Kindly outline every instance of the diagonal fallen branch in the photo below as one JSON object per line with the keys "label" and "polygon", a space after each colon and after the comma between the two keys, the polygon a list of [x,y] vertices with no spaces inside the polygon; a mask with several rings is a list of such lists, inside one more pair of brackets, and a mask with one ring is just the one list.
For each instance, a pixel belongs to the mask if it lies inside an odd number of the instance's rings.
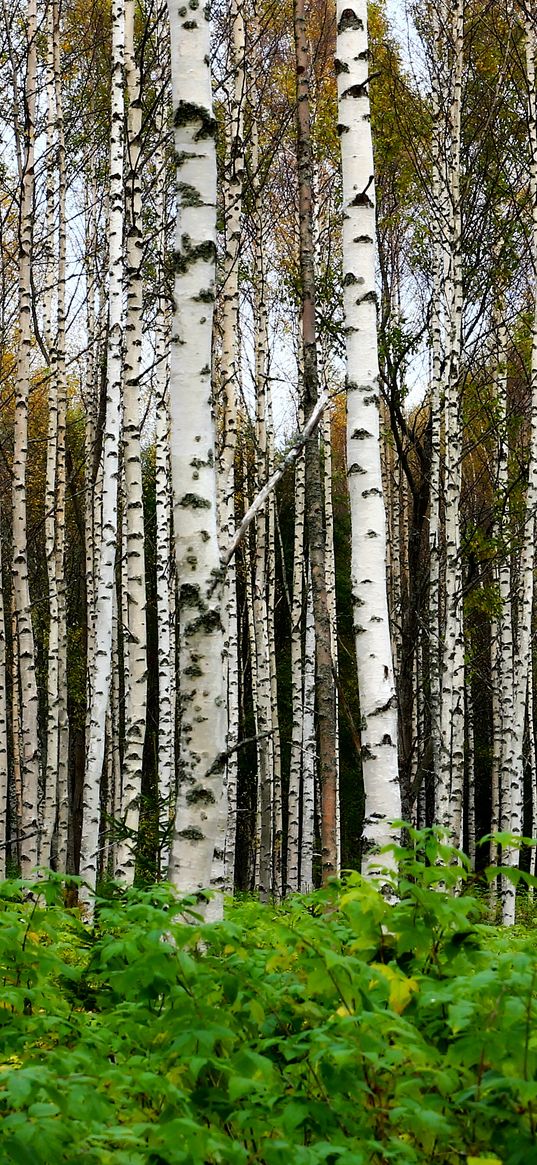
{"label": "diagonal fallen branch", "polygon": [[325,391],[319,398],[304,428],[295,440],[281,463],[262,488],[248,509],[226,551],[222,555],[221,562],[223,570],[227,567],[237,550],[254,518],[287,470],[297,459],[301,451],[317,427],[323,412],[330,398],[329,393]]}

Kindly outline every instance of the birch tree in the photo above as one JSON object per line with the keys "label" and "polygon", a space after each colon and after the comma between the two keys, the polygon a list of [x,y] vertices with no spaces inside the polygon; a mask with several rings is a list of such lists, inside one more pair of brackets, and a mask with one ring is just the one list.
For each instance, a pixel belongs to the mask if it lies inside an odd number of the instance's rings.
{"label": "birch tree", "polygon": [[129,883],[133,881],[135,858],[131,839],[138,833],[147,706],[147,646],[143,492],[140,435],[140,384],[142,340],[143,280],[142,274],[143,240],[141,225],[142,207],[142,156],[141,152],[142,102],[140,74],[135,55],[134,26],[135,0],[125,0],[125,72],[128,106],[126,143],[128,164],[126,184],[127,208],[127,227],[125,277],[127,296],[123,391],[123,465],[125,488],[126,621],[124,627],[128,681],[126,686],[125,735],[122,769],[121,816],[125,829],[125,839],[118,844],[116,875]]}
{"label": "birch tree", "polygon": [[[337,796],[336,723],[335,685],[331,648],[331,635],[326,578],[326,551],[318,437],[305,446],[305,479],[308,543],[315,626],[316,684],[319,743],[319,764],[321,787],[321,840],[323,879],[337,872],[336,805]],[[307,423],[318,399],[318,356],[317,352],[315,254],[313,231],[313,161],[309,104],[310,66],[304,0],[294,0],[294,20],[297,81],[297,154],[299,209],[299,234],[304,392],[304,416]]]}
{"label": "birch tree", "polygon": [[19,281],[18,285],[19,339],[17,360],[12,491],[13,545],[12,575],[14,624],[18,640],[18,669],[20,680],[20,722],[22,790],[21,805],[21,839],[20,855],[23,874],[28,875],[36,866],[39,859],[38,828],[39,764],[38,709],[34,636],[29,585],[27,505],[28,409],[31,375],[32,331],[32,265],[35,177],[36,89],[37,83],[37,13],[35,0],[28,0],[26,15],[26,68],[24,84],[24,104],[25,116],[22,151],[23,156],[19,225]]}
{"label": "birch tree", "polygon": [[226,700],[222,663],[224,640],[221,615],[222,579],[217,529],[215,461],[215,438],[212,414],[211,371],[211,343],[215,282],[216,234],[216,123],[213,115],[209,58],[209,18],[207,10],[178,8],[169,2],[178,207],[174,264],[175,274],[170,385],[170,418],[175,550],[178,579],[179,612],[180,712],[179,777],[175,823],[170,859],[170,879],[181,892],[197,891],[209,885],[221,814],[226,744]]}
{"label": "birch tree", "polygon": [[98,553],[94,657],[89,696],[89,738],[84,783],[83,827],[80,866],[80,873],[91,890],[95,888],[98,872],[101,781],[105,749],[105,724],[109,699],[112,664],[112,631],[115,582],[114,574],[118,528],[118,491],[122,372],[123,318],[123,239],[124,217],[123,187],[124,147],[124,69],[125,23],[124,0],[114,0],[112,11],[112,77],[110,155],[109,267],[108,297],[109,301],[106,382],[106,402],[103,441],[101,532]]}
{"label": "birch tree", "polygon": [[397,716],[387,603],[385,514],[383,497],[379,439],[379,403],[375,276],[375,222],[374,177],[368,89],[368,62],[367,7],[365,0],[338,0],[336,62],[343,187],[343,275],[347,376],[347,463],[352,525],[352,595],[361,719],[362,765],[365,794],[364,851],[389,842],[393,835],[391,823],[401,816],[397,761]]}

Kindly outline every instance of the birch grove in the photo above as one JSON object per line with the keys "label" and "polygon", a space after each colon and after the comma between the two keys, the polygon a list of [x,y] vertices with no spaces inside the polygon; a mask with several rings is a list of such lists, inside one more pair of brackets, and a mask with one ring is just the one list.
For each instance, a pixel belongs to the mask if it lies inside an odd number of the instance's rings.
{"label": "birch grove", "polygon": [[249,891],[271,901],[305,891],[349,870],[390,866],[402,819],[421,829],[436,826],[469,854],[478,879],[490,857],[504,866],[490,890],[491,909],[512,925],[518,910],[517,877],[533,862],[523,838],[535,833],[535,535],[537,452],[537,131],[535,85],[536,14],[526,1],[430,0],[404,5],[414,61],[380,0],[293,0],[275,7],[264,0],[218,0],[211,12],[191,0],[182,6],[110,0],[98,12],[66,0],[16,0],[0,8],[3,155],[0,171],[0,859],[2,872],[26,875],[41,866],[82,878],[79,898],[90,921],[94,891],[109,879],[128,885],[169,878],[179,894],[196,894],[208,920],[222,913],[222,892]]}

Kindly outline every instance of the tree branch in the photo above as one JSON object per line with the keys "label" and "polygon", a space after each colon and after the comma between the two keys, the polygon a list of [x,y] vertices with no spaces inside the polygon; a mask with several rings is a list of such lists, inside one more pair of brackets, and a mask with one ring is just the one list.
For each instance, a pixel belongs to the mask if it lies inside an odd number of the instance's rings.
{"label": "tree branch", "polygon": [[270,494],[275,488],[288,468],[295,463],[301,451],[315,430],[329,399],[329,394],[325,391],[319,398],[304,428],[295,440],[278,468],[267,481],[251,504],[226,551],[222,554],[221,561],[224,570],[229,564],[257,513],[262,507]]}

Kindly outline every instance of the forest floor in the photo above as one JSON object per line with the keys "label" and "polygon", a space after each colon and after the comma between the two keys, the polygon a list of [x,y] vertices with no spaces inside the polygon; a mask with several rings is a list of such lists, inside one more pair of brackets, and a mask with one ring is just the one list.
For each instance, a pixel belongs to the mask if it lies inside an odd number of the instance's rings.
{"label": "forest floor", "polygon": [[224,922],[204,926],[190,904],[191,922],[176,920],[177,900],[167,883],[101,898],[92,930],[82,921],[79,910],[65,908],[60,878],[39,883],[39,895],[14,882],[0,886],[0,1114],[0,1162],[27,1165],[377,1165],[537,1165],[537,931],[526,899],[526,925],[504,930],[488,923],[483,900],[461,891],[460,869],[438,867],[431,847],[437,843],[420,835],[414,851],[403,854],[394,904],[358,875],[277,907],[246,900],[229,903]]}

